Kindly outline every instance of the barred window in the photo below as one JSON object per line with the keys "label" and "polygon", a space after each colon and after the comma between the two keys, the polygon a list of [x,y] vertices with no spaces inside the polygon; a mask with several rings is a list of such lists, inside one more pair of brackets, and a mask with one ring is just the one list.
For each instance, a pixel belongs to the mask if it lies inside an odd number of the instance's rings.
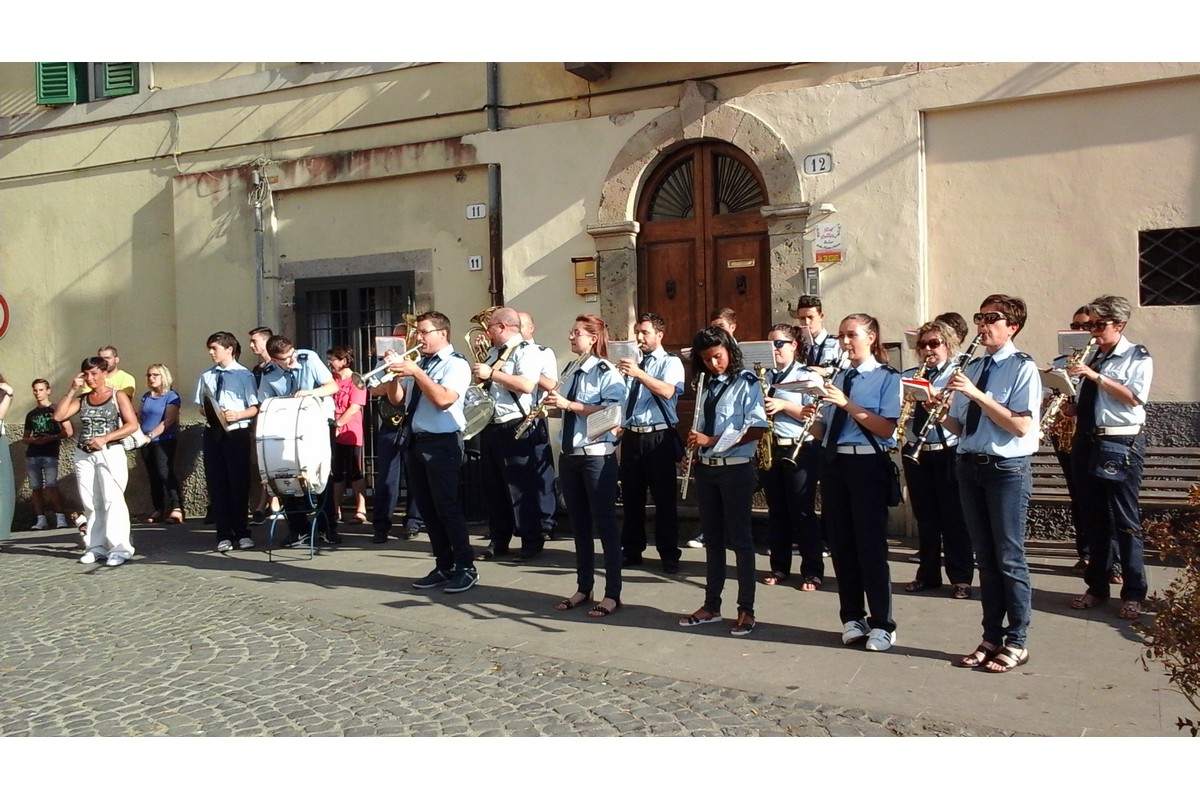
{"label": "barred window", "polygon": [[1140,304],[1144,306],[1200,305],[1200,227],[1139,231],[1139,260]]}

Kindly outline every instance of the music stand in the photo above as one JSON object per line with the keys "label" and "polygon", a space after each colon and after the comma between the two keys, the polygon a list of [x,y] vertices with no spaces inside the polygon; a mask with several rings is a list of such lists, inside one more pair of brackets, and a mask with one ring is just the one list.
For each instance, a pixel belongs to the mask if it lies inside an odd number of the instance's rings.
{"label": "music stand", "polygon": [[[275,476],[267,481],[268,494],[279,498],[281,507],[280,512],[285,520],[289,513],[303,513],[308,521],[309,559],[314,559],[317,549],[316,538],[318,534],[320,520],[324,518],[328,529],[328,519],[324,507],[318,507],[306,476],[302,474],[294,476]],[[269,564],[273,559],[273,551],[275,536],[275,528],[281,519],[278,515],[274,515],[269,526],[267,550]],[[304,498],[304,506],[299,509],[289,509],[285,499],[290,498]]]}

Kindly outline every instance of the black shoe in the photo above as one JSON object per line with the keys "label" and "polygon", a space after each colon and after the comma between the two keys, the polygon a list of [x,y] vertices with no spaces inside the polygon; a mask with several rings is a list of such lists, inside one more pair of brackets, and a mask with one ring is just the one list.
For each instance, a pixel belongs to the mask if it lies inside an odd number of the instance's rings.
{"label": "black shoe", "polygon": [[622,566],[627,568],[628,567],[639,566],[643,564],[643,558],[639,555],[634,556],[624,556]]}
{"label": "black shoe", "polygon": [[376,544],[382,544],[387,542],[389,537],[387,533],[377,533],[372,537],[372,542]]}
{"label": "black shoe", "polygon": [[513,557],[513,561],[517,563],[524,563],[532,561],[542,556],[544,551],[540,550],[536,551],[526,551],[522,550]]}
{"label": "black shoe", "polygon": [[266,519],[266,516],[264,512],[260,510],[255,510],[252,514],[250,525],[257,526],[263,525]]}
{"label": "black shoe", "polygon": [[665,574],[675,574],[679,572],[679,560],[664,560],[662,563],[662,569]]}
{"label": "black shoe", "polygon": [[343,539],[338,533],[324,532],[319,533],[321,543],[324,544],[339,545],[344,543]]}
{"label": "black shoe", "polygon": [[440,569],[435,568],[427,575],[423,578],[419,579],[412,584],[413,588],[420,590],[434,588],[448,584],[453,577],[452,573],[448,573]]}
{"label": "black shoe", "polygon": [[300,536],[289,535],[281,544],[282,547],[288,548],[300,546],[306,548],[310,546],[310,538],[308,534]]}
{"label": "black shoe", "polygon": [[446,593],[458,593],[466,591],[473,587],[478,581],[478,574],[474,567],[461,568],[456,569],[442,590]]}
{"label": "black shoe", "polygon": [[404,530],[402,537],[405,540],[411,540],[417,538],[420,530],[418,526],[407,526]]}
{"label": "black shoe", "polygon": [[510,555],[510,551],[506,548],[502,550],[497,550],[490,547],[481,551],[476,554],[476,559],[483,561],[495,561],[503,559],[507,559]]}

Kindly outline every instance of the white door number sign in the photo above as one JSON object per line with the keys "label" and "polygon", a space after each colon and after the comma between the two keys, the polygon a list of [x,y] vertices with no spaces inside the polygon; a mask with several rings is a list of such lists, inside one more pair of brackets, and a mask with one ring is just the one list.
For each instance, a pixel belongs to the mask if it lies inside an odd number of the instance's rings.
{"label": "white door number sign", "polygon": [[819,174],[831,172],[833,165],[833,160],[831,154],[824,153],[805,156],[803,164],[803,169],[806,174]]}

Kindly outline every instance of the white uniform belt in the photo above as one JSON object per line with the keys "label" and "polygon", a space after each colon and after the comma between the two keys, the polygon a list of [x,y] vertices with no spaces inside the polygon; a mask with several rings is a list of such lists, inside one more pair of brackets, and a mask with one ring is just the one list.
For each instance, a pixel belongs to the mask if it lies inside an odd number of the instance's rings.
{"label": "white uniform belt", "polygon": [[1138,424],[1133,425],[1100,427],[1096,428],[1096,435],[1101,436],[1133,436],[1138,435],[1141,431],[1142,426]]}
{"label": "white uniform belt", "polygon": [[633,433],[644,434],[665,430],[669,427],[666,423],[647,426],[627,426],[626,430]]}
{"label": "white uniform belt", "polygon": [[502,416],[493,418],[493,423],[502,424],[519,419],[523,419],[525,415],[518,411]]}
{"label": "white uniform belt", "polygon": [[949,441],[945,443],[929,443],[921,446],[921,451],[938,451],[957,446],[957,440]]}
{"label": "white uniform belt", "polygon": [[744,464],[750,463],[750,458],[746,457],[712,458],[706,457],[699,457],[698,462],[703,465],[708,466],[726,466]]}
{"label": "white uniform belt", "polygon": [[838,445],[836,448],[836,454],[853,454],[857,455],[876,454],[875,448],[869,445]]}
{"label": "white uniform belt", "polygon": [[[794,438],[774,437],[774,444],[778,446],[794,446],[798,440]],[[806,436],[803,441],[806,443],[813,441],[813,436]]]}
{"label": "white uniform belt", "polygon": [[615,444],[611,443],[604,442],[580,447],[576,447],[568,456],[585,456],[609,455],[615,452]]}

